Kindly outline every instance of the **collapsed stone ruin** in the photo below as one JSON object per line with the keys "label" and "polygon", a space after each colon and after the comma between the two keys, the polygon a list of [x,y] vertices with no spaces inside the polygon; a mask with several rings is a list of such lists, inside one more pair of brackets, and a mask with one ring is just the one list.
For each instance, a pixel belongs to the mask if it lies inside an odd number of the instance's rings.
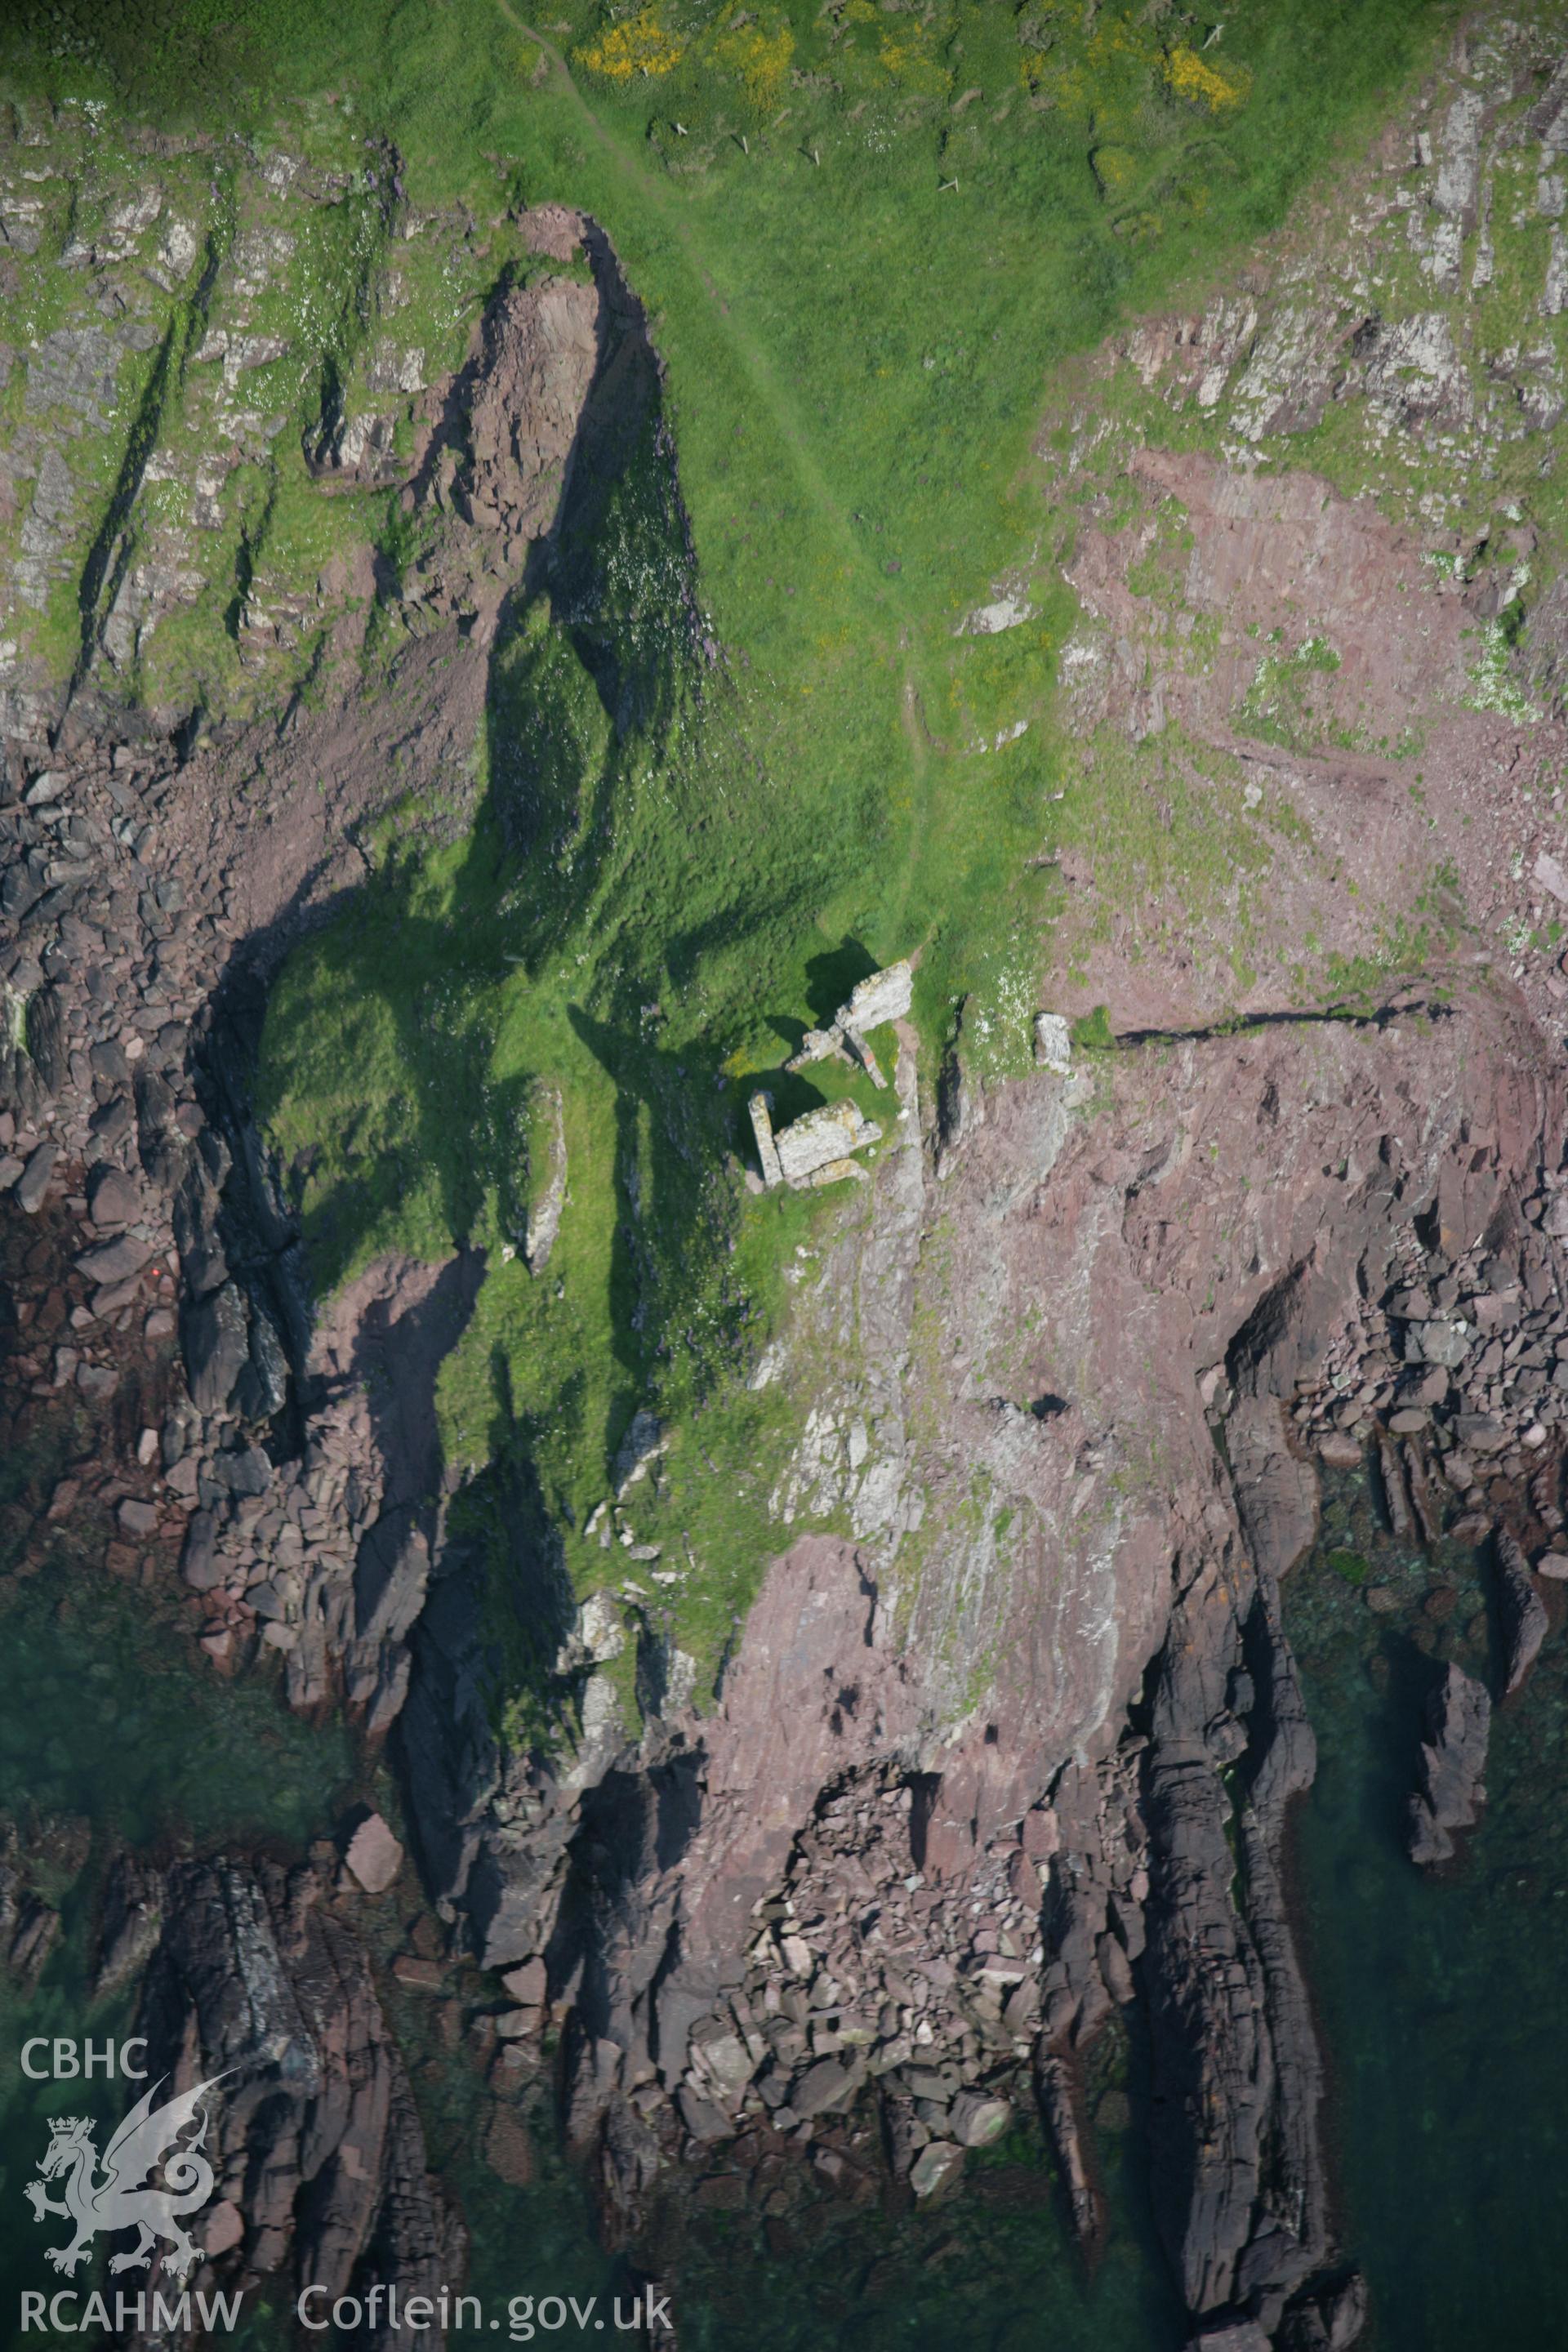
{"label": "collapsed stone ruin", "polygon": [[[814,1188],[848,1179],[864,1181],[866,1172],[851,1155],[881,1140],[883,1129],[848,1100],[819,1107],[775,1132],[771,1095],[759,1089],[749,1104],[763,1182],[768,1190],[785,1183],[795,1189]],[[879,1089],[888,1084],[867,1037],[869,1031],[907,1016],[911,1004],[912,968],[907,958],[860,981],[826,1029],[808,1029],[799,1049],[784,1066],[794,1074],[830,1056],[864,1071]]]}
{"label": "collapsed stone ruin", "polygon": [[[865,1171],[852,1154],[881,1141],[881,1128],[855,1103],[826,1103],[780,1129],[773,1129],[773,1096],[759,1089],[749,1105],[760,1170],[766,1191],[784,1182],[797,1192],[853,1177],[863,1184]],[[809,1070],[811,1064],[831,1058],[864,1071],[874,1087],[886,1087],[886,1079],[868,1042],[868,1032],[906,1017],[915,976],[907,956],[854,987],[825,1030],[808,1030],[784,1070]]]}
{"label": "collapsed stone ruin", "polygon": [[[881,1140],[884,1129],[849,1100],[819,1107],[779,1129],[773,1129],[772,1096],[759,1089],[748,1104],[763,1187],[815,1188],[847,1180],[866,1181],[866,1170],[852,1155]],[[912,964],[907,958],[868,976],[858,984],[825,1029],[808,1028],[800,1046],[784,1066],[793,1075],[831,1057],[865,1073],[880,1090],[889,1085],[868,1040],[868,1032],[907,1017],[912,1000]],[[1070,1073],[1070,1031],[1065,1017],[1043,1011],[1034,1020],[1034,1047],[1037,1066],[1055,1075],[1066,1077]]]}

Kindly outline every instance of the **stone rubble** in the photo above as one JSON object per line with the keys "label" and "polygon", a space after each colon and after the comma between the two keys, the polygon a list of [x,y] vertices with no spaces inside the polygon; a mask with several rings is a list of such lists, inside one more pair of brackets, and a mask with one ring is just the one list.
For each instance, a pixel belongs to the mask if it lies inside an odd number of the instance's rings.
{"label": "stone rubble", "polygon": [[[916,2193],[931,2193],[954,2178],[965,2148],[983,2147],[1007,2128],[1039,2013],[1033,1976],[1040,1962],[1038,1875],[1020,1845],[1010,1879],[999,1864],[989,1881],[950,1884],[925,1818],[931,1790],[886,1769],[825,1794],[809,1829],[799,1834],[780,1893],[761,1906],[747,1972],[722,2011],[693,2032],[678,2096],[685,2113],[700,2115],[710,2137],[729,2137],[754,2117],[807,2142],[815,2118],[875,2087],[898,2172],[910,2175],[931,2145],[948,2151],[915,2178]],[[1050,1845],[1055,1824],[1045,1814],[1029,1837],[1038,1850]]]}
{"label": "stone rubble", "polygon": [[[1432,1206],[1430,1237],[1424,1242],[1414,1222],[1401,1227],[1389,1257],[1367,1264],[1366,1295],[1298,1382],[1291,1412],[1301,1440],[1333,1459],[1357,1459],[1368,1444],[1376,1451],[1387,1514],[1394,1531],[1431,1542],[1458,1507],[1476,1508],[1493,1484],[1524,1482],[1556,1451],[1568,1426],[1568,1296],[1564,1289],[1563,1244],[1568,1233],[1568,1167],[1546,1164],[1521,1191],[1500,1199],[1482,1232],[1467,1244],[1458,1237],[1462,1208],[1458,1178]],[[1393,1170],[1367,1177],[1373,1192],[1386,1182],[1394,1200],[1401,1190]]]}

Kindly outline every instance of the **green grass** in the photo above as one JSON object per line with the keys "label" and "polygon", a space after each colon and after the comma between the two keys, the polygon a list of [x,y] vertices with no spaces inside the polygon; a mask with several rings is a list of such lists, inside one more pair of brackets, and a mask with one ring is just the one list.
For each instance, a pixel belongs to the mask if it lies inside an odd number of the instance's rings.
{"label": "green grass", "polygon": [[1341,667],[1341,656],[1320,635],[1306,636],[1293,650],[1263,656],[1238,713],[1238,725],[1250,737],[1300,751],[1315,746],[1326,734],[1333,740],[1344,730],[1327,729],[1313,702],[1312,688],[1315,678],[1333,676]]}
{"label": "green grass", "polygon": [[[1106,758],[1091,781],[1054,715],[1057,657],[1076,614],[1057,567],[1072,514],[1047,506],[1029,446],[1062,362],[1274,226],[1310,174],[1356,142],[1453,13],[1401,0],[1287,0],[1230,10],[1223,32],[1125,0],[1090,11],[940,1],[922,14],[844,7],[555,7],[539,43],[506,5],[353,0],[328,12],[286,0],[71,1],[13,10],[0,48],[14,88],[104,96],[132,115],[239,123],[260,143],[391,137],[416,205],[464,202],[492,225],[505,205],[561,198],[601,220],[651,314],[680,481],[650,433],[626,459],[552,585],[519,609],[495,658],[479,824],[455,842],[439,809],[405,807],[382,829],[374,877],[351,911],[288,965],[267,1024],[259,1094],[324,1289],[384,1249],[486,1248],[489,1272],[471,1328],[443,1377],[448,1452],[479,1474],[473,1510],[490,1510],[503,1466],[528,1462],[579,1593],[628,1566],[580,1536],[630,1412],[652,1402],[674,1430],[667,1464],[627,1508],[679,1585],[645,1585],[641,1611],[713,1670],[776,1536],[765,1508],[796,1401],[742,1382],[826,1209],[815,1199],[748,1200],[738,1175],[749,1087],[874,963],[918,950],[917,1018],[928,1085],[958,1003],[989,1067],[1024,1067],[1061,888],[1039,853],[1090,840],[1130,898],[1176,882],[1205,892],[1263,850],[1223,793],[1188,824],[1184,782]],[[329,349],[351,377],[377,331],[378,272],[437,267],[379,241],[345,205],[277,296],[302,307],[276,396],[304,415],[317,390],[302,357]],[[351,520],[313,505],[291,432],[229,492],[258,579],[304,579]],[[549,1274],[532,1278],[515,1252],[539,1171],[539,1102],[553,1087],[564,1099],[571,1192]],[[234,588],[156,648],[159,690],[242,690],[218,633]],[[458,284],[416,284],[414,310],[457,340],[511,249],[503,223]],[[1032,619],[998,638],[954,634],[1012,569],[1032,576]],[[831,1064],[799,1082],[771,1077],[784,1117],[851,1083]],[[351,526],[396,549],[399,517],[362,499]],[[696,614],[724,656],[708,667],[680,615]]]}

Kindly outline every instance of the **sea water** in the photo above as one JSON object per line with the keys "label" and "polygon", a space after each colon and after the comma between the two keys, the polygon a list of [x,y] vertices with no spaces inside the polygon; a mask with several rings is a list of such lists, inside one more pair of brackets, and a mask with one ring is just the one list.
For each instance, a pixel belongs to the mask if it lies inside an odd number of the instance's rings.
{"label": "sea water", "polygon": [[1499,1695],[1499,1643],[1488,1549],[1445,1545],[1431,1558],[1382,1532],[1363,1483],[1349,1477],[1329,1486],[1320,1542],[1285,1582],[1284,1608],[1319,1745],[1318,1780],[1294,1817],[1293,1863],[1309,1975],[1329,2065],[1328,2137],[1343,2248],[1366,2272],[1374,2306],[1365,2352],[1546,2352],[1568,2343],[1568,1646],[1563,1587],[1547,1588],[1553,1623],[1524,1689],[1494,1711],[1484,1811],[1453,1864],[1434,1874],[1408,1861],[1401,1835],[1430,1689],[1450,1657]]}

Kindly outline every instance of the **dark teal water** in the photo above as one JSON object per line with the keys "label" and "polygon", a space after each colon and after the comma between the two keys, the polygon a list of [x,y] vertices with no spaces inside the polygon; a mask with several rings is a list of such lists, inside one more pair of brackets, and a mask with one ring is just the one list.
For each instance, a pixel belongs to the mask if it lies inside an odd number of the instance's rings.
{"label": "dark teal water", "polygon": [[[1374,2307],[1367,2352],[1551,2352],[1568,2344],[1568,1638],[1562,1602],[1530,1683],[1494,1716],[1486,1810],[1456,1869],[1434,1880],[1408,1863],[1399,1840],[1427,1688],[1447,1657],[1496,1684],[1484,1559],[1471,1549],[1447,1547],[1434,1563],[1378,1534],[1364,1491],[1348,1483],[1328,1496],[1322,1541],[1286,1582],[1284,1616],[1302,1669],[1321,1755],[1317,1784],[1298,1814],[1295,1859],[1310,1977],[1331,2062],[1331,2136],[1342,2200],[1342,2236],[1370,2278]],[[1391,1613],[1373,1612],[1365,1593],[1383,1585],[1397,1601]],[[1448,1591],[1456,1596],[1449,1614],[1428,1614],[1427,1601]]]}

